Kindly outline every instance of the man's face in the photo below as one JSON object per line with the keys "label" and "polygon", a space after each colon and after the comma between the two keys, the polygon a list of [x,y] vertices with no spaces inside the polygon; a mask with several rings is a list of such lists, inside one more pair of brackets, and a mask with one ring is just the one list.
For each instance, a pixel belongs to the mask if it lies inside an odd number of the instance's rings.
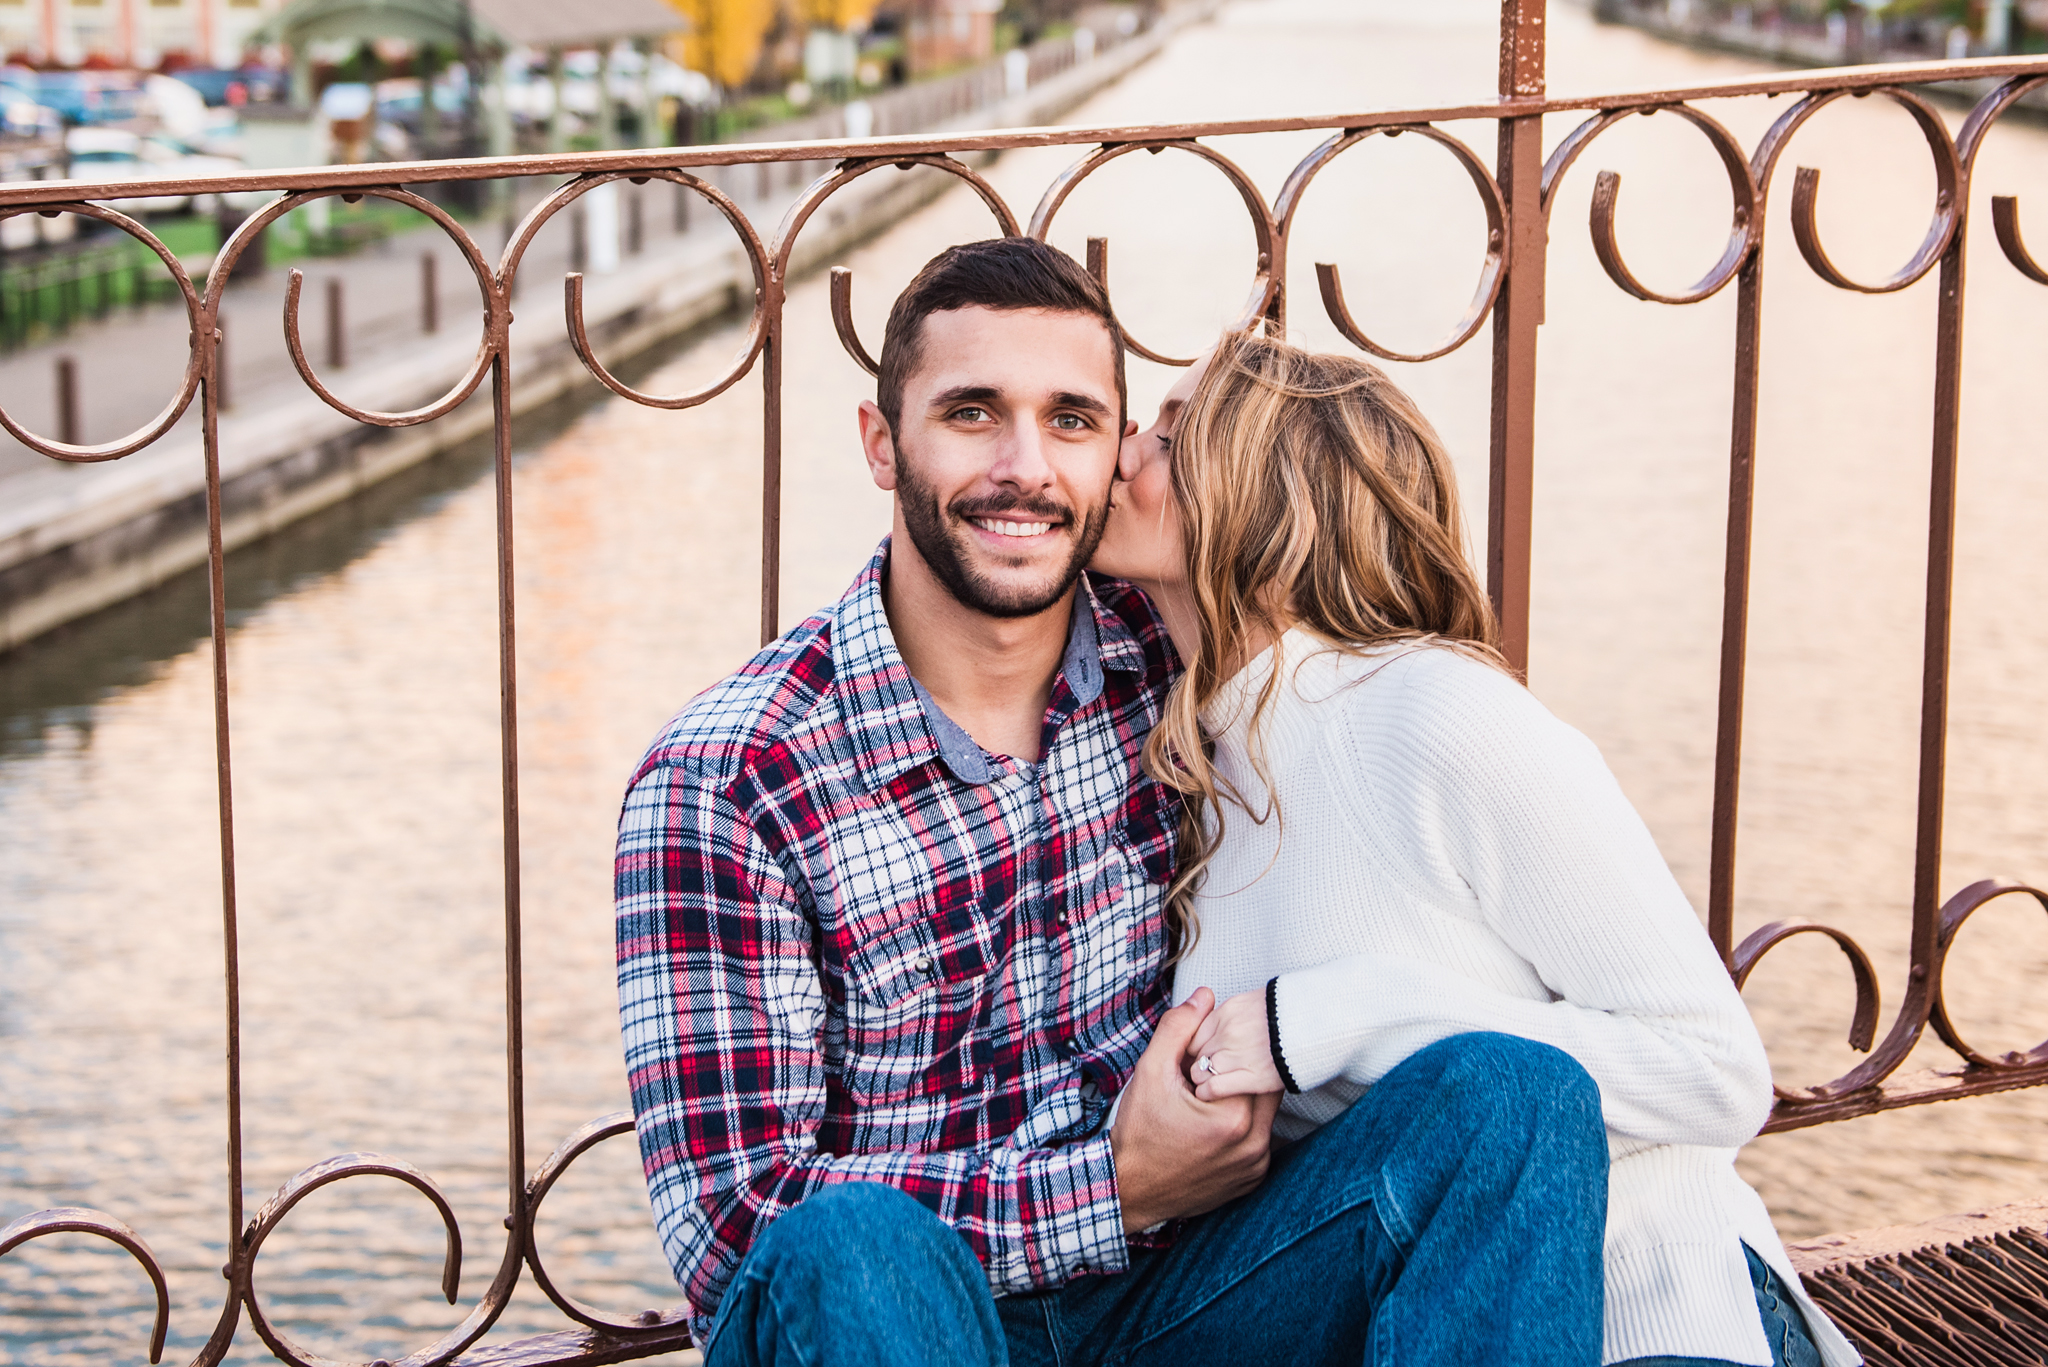
{"label": "man's face", "polygon": [[864,404],[863,428],[877,484],[895,490],[904,530],[935,575],[963,605],[996,617],[1032,616],[1058,603],[1085,567],[1103,532],[1121,435],[1111,336],[1102,320],[1085,314],[973,307],[928,315],[924,323],[919,369],[905,382],[899,430],[889,434]]}

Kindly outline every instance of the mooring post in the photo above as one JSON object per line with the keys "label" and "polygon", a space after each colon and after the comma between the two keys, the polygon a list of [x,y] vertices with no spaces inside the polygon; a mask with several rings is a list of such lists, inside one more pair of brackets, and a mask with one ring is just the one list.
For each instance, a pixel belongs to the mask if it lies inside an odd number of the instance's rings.
{"label": "mooring post", "polygon": [[330,369],[344,368],[347,363],[346,351],[343,282],[339,276],[327,280],[327,362]]}
{"label": "mooring post", "polygon": [[[1496,179],[1508,206],[1507,276],[1494,306],[1491,410],[1488,587],[1499,620],[1502,650],[1510,666],[1526,679],[1528,661],[1534,429],[1538,327],[1542,319],[1546,245],[1541,209],[1542,119],[1540,110],[1499,120]],[[1540,101],[1545,93],[1545,0],[1501,0],[1499,93],[1503,100]]]}
{"label": "mooring post", "polygon": [[55,360],[55,395],[57,414],[58,441],[67,445],[82,445],[76,366],[75,358],[68,354],[60,354]]}
{"label": "mooring post", "polygon": [[[501,253],[509,250],[517,235],[520,224],[518,213],[518,181],[507,181],[508,189],[503,222],[504,241]],[[508,297],[516,297],[519,276],[515,273],[508,282]]]}

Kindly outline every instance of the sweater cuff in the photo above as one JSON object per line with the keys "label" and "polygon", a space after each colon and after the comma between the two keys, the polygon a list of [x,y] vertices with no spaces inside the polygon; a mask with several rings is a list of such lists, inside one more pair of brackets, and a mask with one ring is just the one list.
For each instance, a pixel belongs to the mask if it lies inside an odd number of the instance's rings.
{"label": "sweater cuff", "polygon": [[1345,1073],[1347,1063],[1356,1051],[1363,1022],[1361,1004],[1347,979],[1357,971],[1357,955],[1280,975],[1281,981],[1269,991],[1269,1036],[1276,1052],[1283,1052],[1289,1064],[1285,1079],[1303,1092],[1313,1091]]}
{"label": "sweater cuff", "polygon": [[1277,1073],[1288,1094],[1299,1094],[1301,1089],[1297,1084],[1287,1064],[1282,1047],[1278,1016],[1277,993],[1279,979],[1277,976],[1268,980],[1265,990],[1265,1001],[1271,1057]]}

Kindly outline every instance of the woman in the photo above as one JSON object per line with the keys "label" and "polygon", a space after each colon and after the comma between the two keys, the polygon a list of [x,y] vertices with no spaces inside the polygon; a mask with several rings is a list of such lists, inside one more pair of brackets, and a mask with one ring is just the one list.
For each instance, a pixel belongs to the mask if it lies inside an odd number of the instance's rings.
{"label": "woman", "polygon": [[1490,608],[1464,557],[1453,471],[1439,439],[1409,399],[1370,364],[1235,335],[1169,396],[1153,429],[1126,439],[1110,525],[1093,566],[1144,586],[1189,665],[1147,747],[1148,768],[1189,798],[1173,915],[1180,946],[1175,999],[1207,985],[1221,1002],[1197,1034],[1189,1074],[1202,1098],[1286,1090],[1275,1135],[1294,1140],[1335,1117],[1405,1058],[1449,1035],[1489,1030],[1529,1037],[1569,1052],[1599,1084],[1611,1153],[1603,1362],[1636,1364],[1853,1364],[1858,1354],[1805,1296],[1758,1197],[1733,1171],[1735,1149],[1755,1135],[1771,1105],[1768,1060],[1740,998],[1647,832],[1592,745],[1546,711],[1501,665]]}

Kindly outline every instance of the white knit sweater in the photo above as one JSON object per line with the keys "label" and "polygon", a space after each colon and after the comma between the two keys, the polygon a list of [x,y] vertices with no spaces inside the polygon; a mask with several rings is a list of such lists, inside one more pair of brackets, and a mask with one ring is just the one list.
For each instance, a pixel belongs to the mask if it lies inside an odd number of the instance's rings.
{"label": "white knit sweater", "polygon": [[1770,1364],[1741,1245],[1746,1242],[1794,1289],[1828,1367],[1858,1363],[1858,1353],[1805,1297],[1761,1201],[1733,1170],[1735,1151],[1759,1130],[1772,1101],[1768,1060],[1744,1005],[1648,833],[1593,745],[1500,671],[1444,646],[1342,653],[1297,630],[1229,681],[1205,714],[1220,771],[1260,812],[1268,791],[1249,761],[1246,716],[1279,657],[1282,679],[1254,739],[1280,813],[1260,824],[1226,804],[1224,838],[1195,902],[1200,938],[1176,971],[1176,1000],[1207,984],[1222,998],[1261,989],[1276,975],[1280,1050],[1302,1094],[1287,1098],[1275,1131],[1296,1138],[1334,1117],[1401,1061],[1435,1041],[1465,1031],[1500,1031],[1548,1043],[1570,1053],[1599,1084],[1612,1157],[1607,1236],[1604,1363],[1662,1354]]}

